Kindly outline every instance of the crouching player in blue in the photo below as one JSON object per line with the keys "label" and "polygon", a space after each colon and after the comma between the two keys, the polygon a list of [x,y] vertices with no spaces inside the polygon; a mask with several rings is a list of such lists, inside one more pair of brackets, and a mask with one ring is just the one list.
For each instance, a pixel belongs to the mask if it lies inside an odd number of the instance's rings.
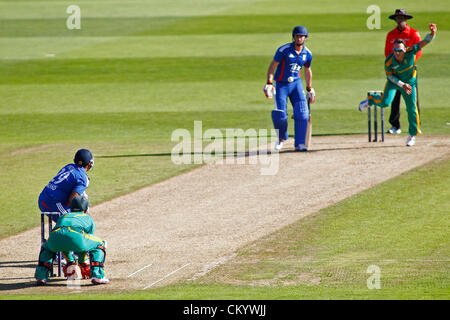
{"label": "crouching player in blue", "polygon": [[[296,151],[307,151],[305,144],[308,121],[310,114],[307,103],[307,98],[311,104],[315,102],[315,93],[312,87],[312,73],[311,66],[312,56],[311,51],[303,44],[308,36],[308,32],[306,28],[302,26],[296,26],[292,32],[293,42],[281,46],[276,52],[273,60],[268,68],[267,77],[267,82],[264,88],[264,92],[267,98],[271,99],[275,95],[275,103],[276,109],[272,111],[272,119],[275,129],[278,130],[278,142],[275,146],[275,150],[281,150],[284,141],[288,139],[288,125],[287,102],[288,96],[292,104],[295,134],[295,141],[294,145]],[[305,98],[301,76],[300,72],[303,66],[305,67],[305,78],[307,94]],[[273,86],[273,81],[276,81],[275,88]]]}
{"label": "crouching player in blue", "polygon": [[[37,281],[37,285],[46,285],[49,276],[52,264],[57,252],[64,252],[65,256],[69,257],[68,265],[75,264],[75,260],[71,251],[77,252],[79,257],[78,261],[83,277],[90,278],[93,284],[106,284],[110,281],[104,276],[104,264],[106,253],[106,242],[93,235],[95,231],[95,225],[90,215],[86,214],[89,204],[87,199],[81,196],[77,196],[72,199],[70,208],[71,212],[63,215],[59,218],[56,225],[50,234],[48,240],[42,245],[39,257],[38,265],[35,272],[35,277]],[[89,265],[87,262],[89,257]]]}
{"label": "crouching player in blue", "polygon": [[[84,195],[87,198],[85,191],[89,185],[89,178],[86,173],[94,166],[94,158],[91,152],[86,149],[79,149],[74,156],[74,163],[64,166],[57,174],[44,188],[39,196],[38,203],[41,212],[56,212],[62,214],[66,213],[71,210],[69,207],[72,199],[76,196]],[[56,222],[59,215],[53,215],[50,217]]]}

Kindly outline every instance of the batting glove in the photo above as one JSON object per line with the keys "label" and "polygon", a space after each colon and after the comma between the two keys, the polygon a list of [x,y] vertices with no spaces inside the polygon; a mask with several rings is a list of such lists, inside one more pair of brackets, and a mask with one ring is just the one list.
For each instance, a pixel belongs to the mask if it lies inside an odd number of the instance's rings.
{"label": "batting glove", "polygon": [[308,101],[309,100],[311,104],[315,102],[316,101],[316,97],[315,92],[313,88],[307,88],[307,93],[306,97]]}
{"label": "batting glove", "polygon": [[265,85],[263,90],[265,95],[268,99],[272,99],[276,92],[275,88],[271,82],[267,82],[267,84]]}

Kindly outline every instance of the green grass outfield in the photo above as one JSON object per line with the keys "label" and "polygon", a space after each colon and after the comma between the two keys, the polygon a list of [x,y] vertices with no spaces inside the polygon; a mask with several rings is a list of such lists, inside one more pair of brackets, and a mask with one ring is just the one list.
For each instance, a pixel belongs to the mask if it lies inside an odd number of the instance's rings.
{"label": "green grass outfield", "polygon": [[[450,99],[448,70],[450,66],[450,8],[445,0],[422,2],[417,0],[404,2],[376,1],[382,11],[381,30],[366,29],[367,8],[373,1],[339,1],[325,0],[312,3],[294,0],[270,1],[242,0],[191,0],[187,6],[183,1],[141,0],[77,1],[82,13],[81,30],[66,30],[65,23],[70,1],[0,0],[0,188],[0,239],[38,225],[37,197],[44,186],[62,166],[70,162],[76,150],[83,147],[90,148],[96,157],[96,166],[90,174],[92,184],[87,191],[93,205],[194,168],[188,165],[178,166],[170,161],[171,132],[178,128],[193,129],[194,120],[203,120],[203,128],[271,128],[270,112],[274,103],[265,99],[262,92],[268,66],[276,49],[281,45],[290,41],[290,33],[294,25],[305,24],[311,33],[307,45],[313,53],[313,85],[319,99],[313,107],[314,135],[353,134],[366,133],[366,115],[355,110],[367,90],[383,89],[385,81],[383,70],[385,34],[395,26],[387,17],[400,5],[416,17],[410,23],[425,37],[428,22],[435,22],[438,26],[438,37],[427,47],[418,63],[422,125],[423,134],[450,134],[448,103]],[[406,128],[406,111],[402,104],[402,125]]]}

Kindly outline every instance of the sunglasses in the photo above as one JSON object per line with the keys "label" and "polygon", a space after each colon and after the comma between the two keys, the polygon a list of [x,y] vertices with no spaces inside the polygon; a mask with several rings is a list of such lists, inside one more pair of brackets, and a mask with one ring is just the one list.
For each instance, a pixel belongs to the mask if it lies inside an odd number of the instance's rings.
{"label": "sunglasses", "polygon": [[405,50],[401,48],[394,48],[393,51],[396,52],[405,52]]}

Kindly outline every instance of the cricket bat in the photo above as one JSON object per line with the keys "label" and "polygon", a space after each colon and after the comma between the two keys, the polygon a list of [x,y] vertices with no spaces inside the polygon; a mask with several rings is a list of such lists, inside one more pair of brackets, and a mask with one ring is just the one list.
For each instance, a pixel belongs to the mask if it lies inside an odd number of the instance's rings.
{"label": "cricket bat", "polygon": [[309,148],[311,144],[312,127],[311,118],[310,104],[310,100],[308,99],[307,101],[309,113],[310,113],[307,126],[306,139],[305,144],[306,148],[310,149]]}

